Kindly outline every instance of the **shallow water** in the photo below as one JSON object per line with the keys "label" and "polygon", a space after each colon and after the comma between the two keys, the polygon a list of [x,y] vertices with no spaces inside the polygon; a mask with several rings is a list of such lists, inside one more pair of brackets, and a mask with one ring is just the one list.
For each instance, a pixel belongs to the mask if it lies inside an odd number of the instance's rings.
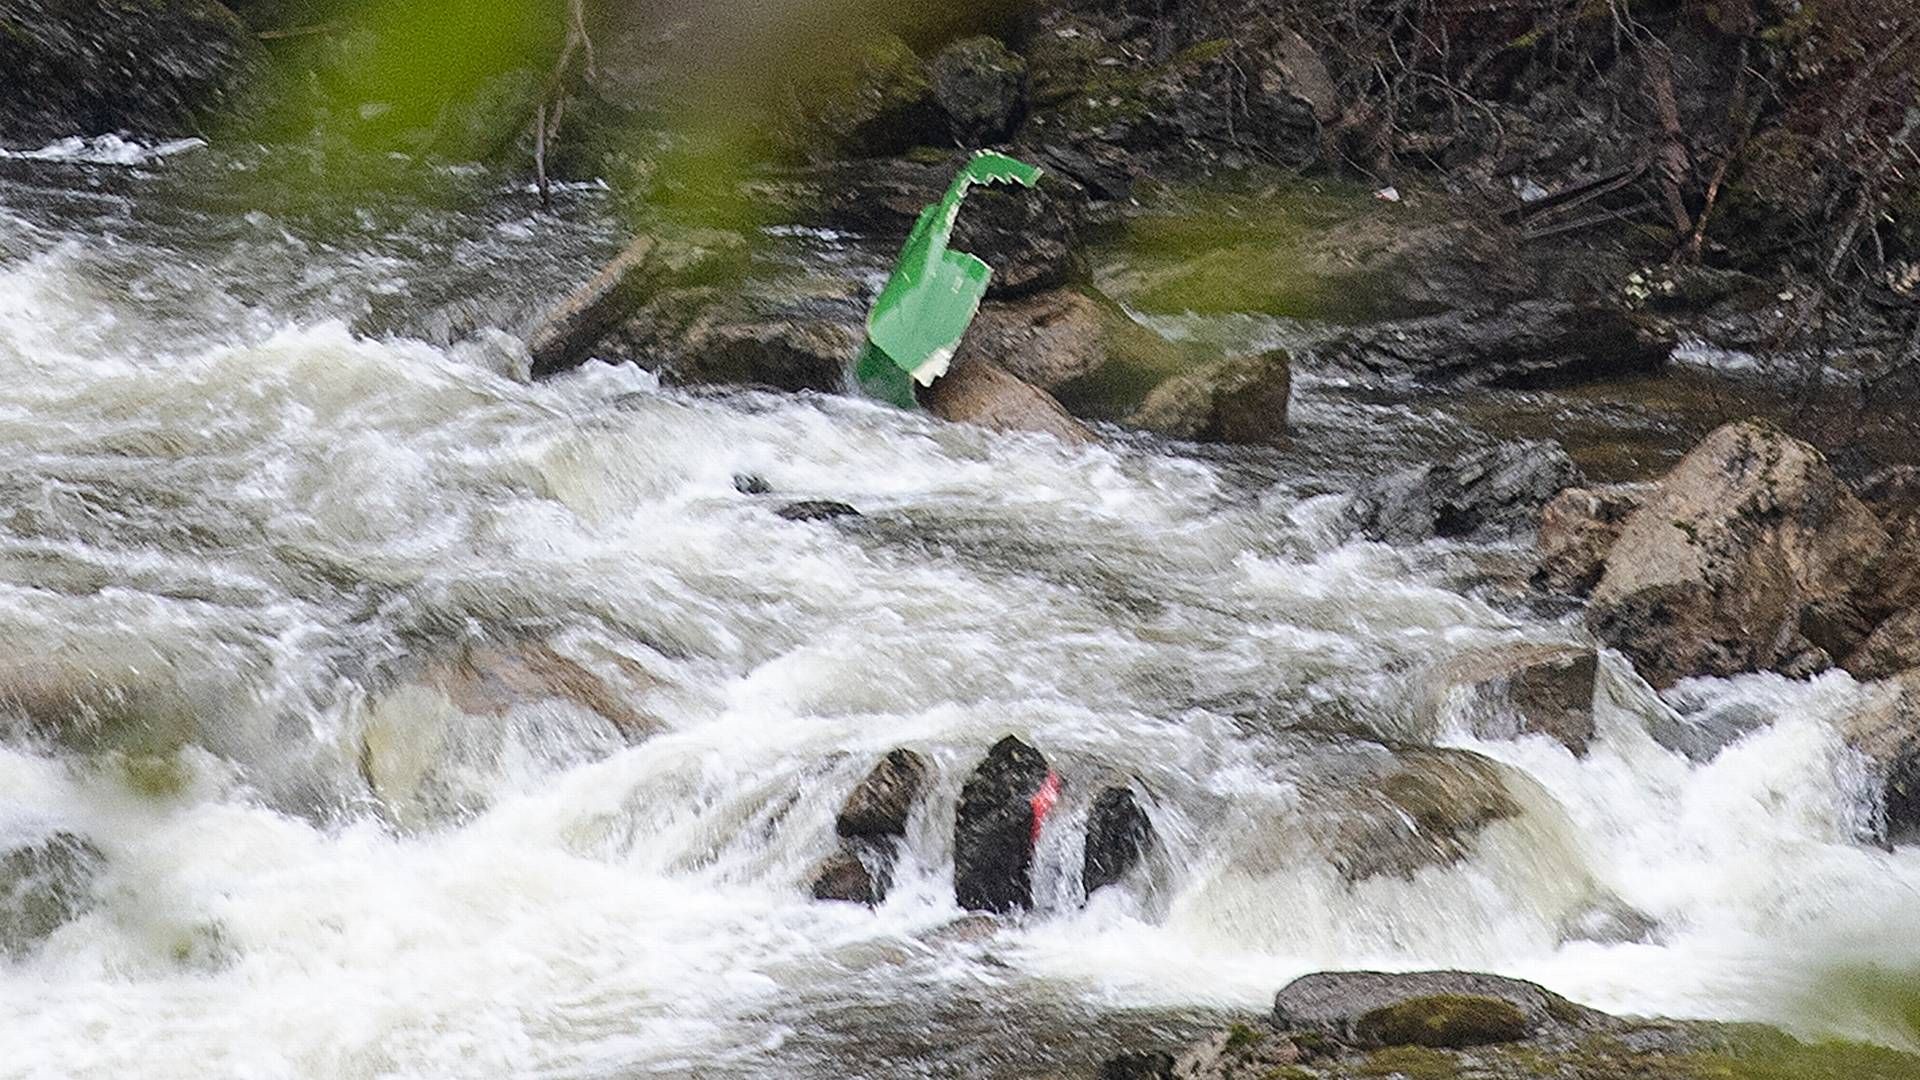
{"label": "shallow water", "polygon": [[[1234,460],[1131,437],[1091,450],[955,427],[843,398],[665,391],[644,370],[603,366],[529,386],[509,328],[618,242],[596,192],[573,191],[555,216],[487,175],[456,175],[441,196],[319,211],[214,178],[271,174],[271,165],[194,150],[136,164],[0,161],[0,719],[0,837],[85,834],[106,858],[94,906],[0,970],[0,1075],[25,1077],[1020,1076],[1082,1073],[1116,1047],[1172,1040],[1225,1010],[1260,1009],[1287,978],[1320,968],[1462,966],[1521,975],[1604,1009],[1755,1020],[1912,1045],[1885,1011],[1822,991],[1843,968],[1920,972],[1920,854],[1859,845],[1866,785],[1831,724],[1860,694],[1846,675],[1692,682],[1661,703],[1615,664],[1604,672],[1599,742],[1584,760],[1545,739],[1479,740],[1466,701],[1429,694],[1448,657],[1511,643],[1579,641],[1577,626],[1534,612],[1497,583],[1516,552],[1443,546],[1407,551],[1345,541],[1334,525],[1340,493],[1362,477],[1485,437],[1486,418],[1304,379],[1296,447]],[[1388,744],[1467,747],[1511,766],[1519,815],[1487,827],[1460,864],[1347,882],[1313,831],[1393,760]],[[1045,750],[1069,786],[1041,841],[1035,913],[997,923],[966,920],[951,900],[951,816],[961,781],[989,744],[1011,732]],[[630,745],[583,709],[548,703],[475,722],[406,674],[471,641],[540,640],[601,678],[657,732]],[[841,798],[893,746],[918,748],[937,764],[891,897],[876,911],[806,899]],[[1109,776],[1143,797],[1161,842],[1141,873],[1081,905],[1078,826]],[[22,686],[110,686],[134,730],[51,731],[26,720]],[[1732,725],[1747,733],[1706,762],[1665,749],[1648,730]],[[833,523],[789,523],[770,512],[786,498],[839,498],[865,514]],[[1642,944],[1606,944],[1582,935],[1626,907],[1658,925]],[[735,475],[763,476],[774,496],[740,495]]]}

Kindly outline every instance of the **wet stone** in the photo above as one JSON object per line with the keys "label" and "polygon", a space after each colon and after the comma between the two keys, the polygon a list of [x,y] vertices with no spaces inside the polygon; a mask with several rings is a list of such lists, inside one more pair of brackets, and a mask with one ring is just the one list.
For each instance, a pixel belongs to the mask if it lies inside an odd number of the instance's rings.
{"label": "wet stone", "polygon": [[1033,844],[1037,834],[1036,801],[1053,775],[1045,757],[1036,749],[1010,735],[996,744],[962,789],[955,825],[955,887],[958,904],[970,910],[1006,913],[1031,907]]}
{"label": "wet stone", "polygon": [[1139,862],[1155,841],[1151,823],[1129,789],[1122,787],[1108,787],[1097,795],[1089,818],[1083,866],[1083,885],[1088,895],[1125,877]]}
{"label": "wet stone", "polygon": [[804,522],[826,521],[849,516],[860,516],[860,512],[848,504],[830,500],[807,500],[789,504],[776,511],[777,516],[789,521]]}
{"label": "wet stone", "polygon": [[884,758],[849,796],[836,820],[836,831],[841,837],[873,839],[904,836],[910,812],[929,775],[930,767],[924,756],[906,749],[895,749]]}

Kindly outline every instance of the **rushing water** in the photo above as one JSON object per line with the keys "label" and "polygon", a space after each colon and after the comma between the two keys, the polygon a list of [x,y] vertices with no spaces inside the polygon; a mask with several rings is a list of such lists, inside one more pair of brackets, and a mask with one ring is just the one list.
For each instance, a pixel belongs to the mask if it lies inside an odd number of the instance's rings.
{"label": "rushing water", "polygon": [[[26,844],[60,829],[87,837],[104,858],[91,907],[0,967],[0,1075],[26,1077],[1019,1076],[1078,1072],[1125,1040],[1172,1039],[1223,1010],[1258,1008],[1291,976],[1334,966],[1462,966],[1521,975],[1616,1011],[1761,1019],[1904,1044],[1913,1037],[1827,986],[1856,964],[1920,971],[1920,854],[1856,844],[1867,792],[1832,723],[1861,693],[1845,676],[1693,682],[1662,703],[1611,661],[1603,670],[1598,743],[1582,760],[1544,738],[1476,740],[1470,702],[1431,699],[1450,657],[1518,642],[1578,642],[1578,625],[1515,600],[1516,551],[1437,545],[1410,551],[1347,541],[1335,526],[1341,489],[1476,433],[1462,416],[1386,403],[1303,373],[1296,450],[1231,458],[1123,436],[1090,451],[951,426],[844,398],[667,392],[639,368],[600,366],[531,386],[506,334],[450,332],[449,314],[512,326],[617,242],[594,192],[572,192],[558,217],[474,174],[459,205],[397,200],[332,216],[252,208],[221,179],[259,168],[186,147],[164,163],[112,146],[114,164],[0,161],[0,840]],[[1520,815],[1487,827],[1460,864],[1347,882],[1313,828],[1367,788],[1392,745],[1465,746],[1511,766]],[[964,919],[951,900],[950,824],[960,782],[988,745],[1014,732],[1046,751],[1069,785],[1040,843],[1037,912],[996,923]],[[840,799],[893,746],[923,750],[938,766],[891,896],[877,911],[807,899]],[[596,674],[654,731],[625,741],[584,710],[547,702],[476,721],[406,674],[476,640],[538,640]],[[1129,781],[1146,801],[1161,843],[1127,885],[1079,900],[1079,826],[1103,777]],[[103,691],[142,721],[133,735],[46,731],[21,703],[63,685]],[[770,512],[784,498],[840,498],[865,517],[791,523]],[[1731,731],[1717,755],[1682,756],[1649,730]],[[1624,944],[1604,929],[1631,909],[1656,927]],[[776,495],[741,495],[735,475],[763,476]]]}

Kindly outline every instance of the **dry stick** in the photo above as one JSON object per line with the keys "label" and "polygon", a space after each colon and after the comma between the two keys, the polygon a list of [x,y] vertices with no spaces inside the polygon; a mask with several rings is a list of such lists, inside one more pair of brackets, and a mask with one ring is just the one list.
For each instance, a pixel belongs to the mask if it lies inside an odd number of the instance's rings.
{"label": "dry stick", "polygon": [[547,106],[543,100],[537,107],[535,122],[535,159],[538,187],[542,208],[550,210],[552,206],[551,193],[545,164],[547,128],[546,120]]}
{"label": "dry stick", "polygon": [[1670,55],[1663,46],[1650,41],[1647,48],[1649,62],[1646,70],[1650,93],[1663,130],[1664,138],[1659,152],[1661,189],[1678,236],[1687,236],[1693,227],[1693,219],[1686,208],[1682,184],[1692,170],[1674,89]]}
{"label": "dry stick", "polygon": [[1827,263],[1824,274],[1829,281],[1835,278],[1841,264],[1852,250],[1860,229],[1879,206],[1881,186],[1888,172],[1892,170],[1920,124],[1920,103],[1908,109],[1902,126],[1889,143],[1884,164],[1864,182],[1860,190],[1857,205]]}
{"label": "dry stick", "polygon": [[1703,204],[1684,249],[1684,259],[1691,264],[1701,260],[1707,227],[1731,164],[1742,156],[1758,123],[1760,112],[1759,104],[1751,100],[1748,85],[1751,69],[1749,65],[1749,42],[1743,38],[1729,111],[1743,115],[1734,144],[1719,161],[1706,187]]}

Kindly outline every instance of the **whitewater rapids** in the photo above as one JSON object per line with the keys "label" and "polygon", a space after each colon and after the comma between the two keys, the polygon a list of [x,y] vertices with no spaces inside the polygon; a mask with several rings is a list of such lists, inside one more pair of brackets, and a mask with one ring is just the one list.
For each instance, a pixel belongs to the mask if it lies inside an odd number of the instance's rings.
{"label": "whitewater rapids", "polygon": [[[96,904],[31,951],[0,962],[0,1077],[307,1078],[1034,1076],[1083,1071],[1127,1032],[1179,1032],[1222,1010],[1262,1008],[1290,977],[1322,968],[1455,966],[1518,975],[1610,1011],[1761,1020],[1913,1048],[1914,1032],[1833,987],[1861,968],[1920,973],[1920,853],[1859,844],[1869,791],[1833,724],[1861,695],[1848,676],[1693,681],[1661,704],[1615,662],[1603,666],[1598,743],[1583,760],[1543,737],[1479,740],[1458,708],[1429,717],[1412,685],[1447,656],[1508,642],[1578,642],[1579,630],[1475,583],[1515,552],[1350,543],[1336,526],[1340,491],[1465,428],[1302,387],[1300,451],[1228,461],[1124,436],[1092,450],[950,426],[847,398],[670,392],[639,368],[600,366],[531,386],[506,335],[483,331],[450,345],[369,329],[366,313],[483,262],[469,287],[497,298],[575,278],[609,236],[589,229],[551,257],[552,223],[505,197],[479,221],[369,216],[363,238],[319,242],[264,212],[233,219],[222,232],[133,179],[99,193],[67,180],[0,188],[0,661],[162,690],[186,717],[176,783],[156,793],[128,780],[124,759],[0,723],[0,842],[84,834],[104,856]],[[361,758],[371,725],[429,724],[378,682],[389,665],[476,637],[533,634],[615,686],[658,730],[630,746],[566,711],[514,712],[452,779],[458,811],[398,817],[368,794]],[[1350,884],[1287,828],[1324,782],[1324,757],[1301,750],[1333,718],[1386,739],[1474,749],[1527,774],[1523,814],[1488,827],[1461,864]],[[951,898],[950,827],[959,784],[991,742],[1012,732],[1047,752],[1070,786],[1041,843],[1036,913],[987,925],[963,921]],[[841,799],[894,746],[920,749],[936,766],[891,897],[876,911],[806,897]],[[1077,826],[1103,776],[1133,780],[1162,840],[1145,875],[1079,904]],[[1696,762],[1650,737],[1649,718],[1742,731],[1718,754]],[[1657,928],[1638,942],[1608,943],[1574,932],[1600,897],[1643,914]],[[829,524],[782,521],[771,509],[803,497],[845,500],[865,516]],[[741,495],[740,475],[763,477],[774,496]]]}

